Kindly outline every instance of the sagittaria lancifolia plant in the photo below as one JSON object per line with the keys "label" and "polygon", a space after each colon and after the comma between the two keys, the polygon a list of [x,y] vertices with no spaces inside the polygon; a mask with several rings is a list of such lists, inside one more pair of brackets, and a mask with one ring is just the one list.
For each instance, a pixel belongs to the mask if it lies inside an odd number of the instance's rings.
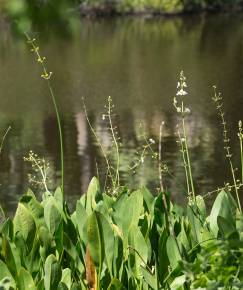
{"label": "sagittaria lancifolia plant", "polygon": [[[64,199],[63,192],[63,185],[54,192],[44,191],[40,202],[30,189],[20,200],[14,218],[7,218],[1,210],[0,239],[0,289],[44,289],[91,289],[96,290],[107,289],[152,290],[166,289],[176,290],[197,289],[242,289],[243,285],[242,255],[243,251],[243,217],[239,206],[229,192],[222,190],[217,196],[209,214],[208,215],[203,197],[195,194],[192,176],[192,169],[189,168],[190,158],[186,140],[185,114],[189,112],[184,106],[184,101],[179,104],[176,98],[174,104],[178,113],[182,113],[182,150],[188,185],[188,203],[182,207],[171,202],[169,192],[163,189],[156,195],[143,188],[132,192],[125,187],[119,187],[116,195],[112,195],[105,190],[101,191],[98,179],[93,178],[86,193],[77,201],[75,211],[71,213]],[[181,72],[177,98],[185,96],[185,76]],[[33,40],[29,40],[41,64],[45,60],[39,56],[38,49]],[[43,66],[44,71],[43,78],[49,81],[50,75]]]}
{"label": "sagittaria lancifolia plant", "polygon": [[170,289],[174,290],[191,289],[243,289],[243,218],[234,200],[230,194],[224,191],[219,193],[208,216],[202,196],[196,196],[195,201],[188,204],[184,207],[174,204],[170,201],[169,194],[164,192],[156,196],[152,194],[145,188],[131,192],[124,190],[115,198],[100,191],[98,180],[93,178],[86,193],[76,202],[76,210],[71,214],[67,206],[63,207],[62,193],[59,188],[52,194],[44,194],[40,202],[30,190],[21,199],[13,219],[2,216],[0,231],[0,289],[7,289],[98,289],[144,289]]}

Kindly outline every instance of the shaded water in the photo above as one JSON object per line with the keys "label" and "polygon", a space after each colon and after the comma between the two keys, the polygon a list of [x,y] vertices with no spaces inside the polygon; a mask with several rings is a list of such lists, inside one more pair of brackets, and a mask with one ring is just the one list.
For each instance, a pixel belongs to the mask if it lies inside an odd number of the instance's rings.
{"label": "shaded water", "polygon": [[[128,19],[104,20],[93,22],[84,19],[71,38],[62,38],[57,35],[50,35],[45,39],[42,33],[37,33],[37,37],[41,39],[40,46],[47,58],[50,70],[54,72],[53,84],[61,111],[65,149],[65,178],[66,192],[69,200],[74,200],[86,191],[88,182],[96,172],[96,163],[98,163],[101,176],[105,171],[105,164],[98,147],[89,130],[83,110],[81,96],[85,97],[91,122],[101,138],[105,148],[109,151],[112,144],[107,128],[107,123],[101,119],[108,96],[112,96],[115,107],[114,123],[122,139],[121,156],[121,179],[133,187],[146,185],[155,191],[158,186],[157,164],[150,156],[146,157],[144,163],[137,169],[135,174],[127,169],[136,158],[136,151],[141,152],[144,141],[141,135],[140,123],[144,124],[141,131],[149,138],[153,138],[157,143],[152,147],[157,151],[160,122],[165,121],[166,125],[162,144],[164,160],[175,178],[166,178],[166,185],[171,191],[173,197],[179,200],[183,199],[184,174],[175,134],[178,120],[172,105],[173,96],[176,91],[176,83],[179,71],[183,69],[187,77],[190,95],[185,98],[192,111],[187,121],[193,169],[197,192],[203,193],[223,185],[224,181],[231,182],[224,158],[221,133],[212,100],[212,84],[216,84],[223,93],[233,151],[237,154],[238,142],[236,131],[238,120],[242,118],[243,101],[242,97],[243,87],[243,15],[223,15],[216,16],[163,19]],[[17,39],[7,30],[3,28],[0,35],[0,130],[1,137],[9,125],[13,128],[6,139],[0,165],[0,203],[9,211],[13,210],[19,197],[29,187],[27,175],[31,169],[22,159],[31,149],[50,162],[51,171],[50,178],[52,188],[59,183],[60,175],[59,148],[57,126],[45,82],[40,79],[39,69],[24,41]],[[239,158],[235,155],[236,163]]]}

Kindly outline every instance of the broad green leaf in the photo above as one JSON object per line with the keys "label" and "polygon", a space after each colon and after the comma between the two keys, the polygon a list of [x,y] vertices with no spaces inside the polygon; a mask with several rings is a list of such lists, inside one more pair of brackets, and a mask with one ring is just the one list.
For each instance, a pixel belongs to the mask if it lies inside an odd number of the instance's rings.
{"label": "broad green leaf", "polygon": [[198,214],[202,217],[200,218],[204,221],[206,217],[206,208],[204,199],[201,195],[197,195],[196,198],[196,203],[198,210]]}
{"label": "broad green leaf", "polygon": [[114,244],[113,257],[113,262],[114,276],[120,278],[119,274],[121,271],[119,270],[124,270],[120,268],[122,268],[123,254],[123,243],[121,237],[117,235],[118,236],[115,236]]}
{"label": "broad green leaf", "polygon": [[175,278],[175,279],[170,286],[170,289],[173,290],[182,290],[184,289],[183,286],[186,281],[186,277],[185,275],[181,275],[181,276]]}
{"label": "broad green leaf", "polygon": [[57,260],[54,255],[53,256],[52,254],[48,256],[45,262],[44,269],[44,280],[45,290],[50,290],[57,289],[59,282],[60,282],[62,273],[61,272],[60,266]]}
{"label": "broad green leaf", "polygon": [[141,266],[141,271],[144,279],[150,287],[154,290],[158,290],[157,279],[156,274],[153,274],[149,272],[146,268],[142,267]]}
{"label": "broad green leaf", "polygon": [[162,228],[165,223],[165,209],[163,203],[163,194],[161,193],[155,198],[154,205],[154,219],[157,225]]}
{"label": "broad green leaf", "polygon": [[234,223],[235,216],[236,212],[236,208],[234,203],[229,193],[224,192],[226,191],[221,191],[218,195],[213,205],[209,218],[210,226],[211,230],[215,236],[217,236],[219,228],[218,227],[218,216],[222,216],[224,218],[229,222]]}
{"label": "broad green leaf", "polygon": [[13,221],[9,218],[7,218],[4,222],[2,226],[1,232],[4,236],[10,238],[8,239],[13,240],[14,234],[15,234],[14,232],[14,228]]}
{"label": "broad green leaf", "polygon": [[72,280],[71,275],[71,270],[68,268],[66,268],[62,270],[62,275],[61,282],[67,286],[67,289],[71,289]]}
{"label": "broad green leaf", "polygon": [[8,278],[9,282],[9,285],[15,289],[16,286],[15,281],[6,264],[1,260],[0,261],[0,279],[1,281],[7,278]]}
{"label": "broad green leaf", "polygon": [[13,276],[13,277],[17,277],[18,272],[21,266],[21,261],[19,253],[19,251],[16,247],[14,243],[10,242],[4,237],[2,240],[2,253],[1,253],[9,270]]}
{"label": "broad green leaf", "polygon": [[[186,232],[185,227],[185,223],[184,218],[181,222],[181,231],[178,236],[178,240],[183,247],[184,247],[186,251],[189,251],[191,246],[190,243],[190,238],[189,233]],[[202,235],[201,231],[200,233],[200,237]]]}
{"label": "broad green leaf", "polygon": [[58,203],[59,203],[62,208],[63,204],[63,193],[61,188],[59,187],[58,187],[55,192],[54,195],[54,197]]}
{"label": "broad green leaf", "polygon": [[154,207],[154,203],[155,197],[150,193],[146,187],[142,187],[141,192],[143,196],[145,202],[149,212],[152,214],[153,214]]}
{"label": "broad green leaf", "polygon": [[129,197],[127,197],[123,195],[114,206],[115,206],[114,218],[116,222],[116,223],[122,231],[124,239],[127,239],[130,228],[134,225],[138,225],[140,215],[143,213],[143,197],[141,192],[140,191],[136,191],[131,193]]}
{"label": "broad green leaf", "polygon": [[87,225],[87,229],[88,245],[90,252],[90,254],[94,263],[97,267],[101,267],[104,259],[104,248],[101,225],[97,217],[97,213],[93,212],[88,218]]}
{"label": "broad green leaf", "polygon": [[177,244],[175,240],[172,236],[169,236],[166,243],[167,254],[172,270],[176,268],[178,264],[178,263],[181,259],[181,257]]}
{"label": "broad green leaf", "polygon": [[107,220],[111,220],[110,215],[108,208],[104,202],[102,201],[104,200],[100,200],[96,205],[95,210],[103,215]]}
{"label": "broad green leaf", "polygon": [[[34,240],[33,245],[31,250],[26,257],[23,257],[23,260],[25,267],[31,274],[39,272],[40,265],[39,254],[41,243],[39,238],[38,235],[36,235]],[[22,246],[21,250],[21,252],[23,248]],[[18,249],[19,249],[17,245],[16,245]]]}
{"label": "broad green leaf", "polygon": [[187,215],[191,226],[192,240],[193,243],[195,244],[202,241],[202,237],[203,222],[200,218],[200,214],[199,213],[196,205],[188,205],[187,211]]}
{"label": "broad green leaf", "polygon": [[228,237],[234,233],[236,233],[236,227],[230,222],[223,217],[222,216],[218,216],[217,220],[219,229],[219,231],[221,234],[223,238],[230,238]]}
{"label": "broad green leaf", "polygon": [[30,273],[22,267],[21,266],[18,276],[18,289],[21,290],[31,289],[35,290],[36,288],[35,284],[32,277]]}
{"label": "broad green leaf", "polygon": [[100,189],[98,179],[95,177],[93,177],[88,187],[88,189],[86,195],[86,199],[85,204],[86,212],[89,214],[93,213],[92,212],[92,210],[94,210],[96,206],[96,201],[95,199],[97,195],[98,194],[100,193]]}
{"label": "broad green leaf", "polygon": [[84,207],[79,200],[76,205],[76,218],[78,229],[78,230],[81,240],[83,240],[86,245],[87,242],[87,232],[85,230],[86,225],[88,218],[88,216]]}
{"label": "broad green leaf", "polygon": [[36,225],[33,216],[28,208],[26,208],[24,204],[20,203],[19,202],[17,209],[13,222],[14,226],[14,231],[15,233],[20,232],[23,237],[29,246],[31,246],[34,239],[36,230]]}
{"label": "broad green leaf", "polygon": [[49,197],[45,205],[44,210],[44,218],[48,228],[51,233],[54,234],[57,230],[62,219],[62,214],[61,214],[54,197],[50,196],[52,197]]}
{"label": "broad green leaf", "polygon": [[105,203],[109,211],[110,208],[111,210],[115,202],[115,199],[112,197],[104,193],[102,195],[104,203]]}
{"label": "broad green leaf", "polygon": [[83,273],[84,269],[84,266],[80,259],[79,252],[77,246],[74,245],[69,237],[65,232],[63,235],[63,243],[65,252],[65,256],[66,254],[70,264],[70,266],[74,266],[80,273]]}
{"label": "broad green leaf", "polygon": [[102,237],[104,241],[102,242],[104,243],[105,259],[106,263],[111,275],[112,275],[112,265],[114,253],[114,234],[110,224],[106,219],[101,213],[97,213],[97,217],[99,218],[101,224],[102,230]]}
{"label": "broad green leaf", "polygon": [[168,235],[166,229],[164,229],[159,238],[158,251],[158,276],[160,280],[161,283],[163,283],[164,279],[168,272],[169,259],[168,259],[166,246]]}
{"label": "broad green leaf", "polygon": [[130,266],[134,273],[135,277],[139,278],[141,275],[141,266],[145,267],[147,263],[148,253],[148,247],[146,242],[140,230],[137,226],[133,225],[130,229],[128,237],[128,243],[130,251],[129,258]]}
{"label": "broad green leaf", "polygon": [[36,225],[42,225],[44,221],[44,209],[42,205],[38,202],[36,198],[32,192],[28,192],[28,194],[22,197],[20,201],[20,203],[24,205],[29,211],[32,215],[35,221]]}

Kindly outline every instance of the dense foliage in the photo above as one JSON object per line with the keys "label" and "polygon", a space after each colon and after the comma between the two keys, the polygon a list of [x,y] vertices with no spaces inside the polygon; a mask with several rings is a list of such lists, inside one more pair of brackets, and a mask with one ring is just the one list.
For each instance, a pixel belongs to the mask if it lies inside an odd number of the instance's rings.
{"label": "dense foliage", "polygon": [[41,25],[43,26],[52,24],[53,25],[60,24],[64,26],[68,24],[72,15],[79,11],[83,14],[107,14],[140,13],[152,13],[170,14],[205,10],[233,9],[232,8],[242,9],[243,0],[101,0],[45,0],[36,0],[32,1],[26,0],[17,0],[5,1],[7,0],[0,2],[0,10],[13,20],[18,22],[20,28],[24,29],[28,28],[32,25]]}
{"label": "dense foliage", "polygon": [[239,213],[235,201],[229,193],[222,191],[218,195],[208,217],[202,196],[197,196],[195,200],[188,201],[187,207],[182,207],[172,204],[167,193],[161,193],[155,197],[145,188],[130,193],[126,188],[121,189],[116,198],[100,191],[98,180],[93,178],[86,194],[77,201],[75,213],[70,214],[67,205],[63,200],[62,193],[58,188],[54,194],[48,192],[44,193],[41,202],[37,200],[34,194],[30,191],[20,199],[14,219],[6,218],[2,213],[2,219],[0,233],[0,285],[1,289],[116,289],[170,289],[174,290],[193,289],[243,289],[243,215]]}

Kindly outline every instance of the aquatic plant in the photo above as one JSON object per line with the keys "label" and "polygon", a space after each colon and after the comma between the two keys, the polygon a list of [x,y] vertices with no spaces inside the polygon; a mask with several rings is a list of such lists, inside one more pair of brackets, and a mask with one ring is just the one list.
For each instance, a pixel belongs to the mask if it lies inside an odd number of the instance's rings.
{"label": "aquatic plant", "polygon": [[[186,78],[181,71],[176,96],[173,103],[182,123],[178,127],[179,142],[186,176],[188,200],[183,206],[173,203],[170,197],[170,192],[163,185],[163,166],[161,142],[164,122],[160,127],[159,151],[156,155],[152,147],[155,141],[144,137],[145,143],[140,160],[145,156],[145,151],[149,149],[158,162],[159,193],[153,194],[144,187],[134,191],[121,184],[119,176],[120,152],[116,130],[112,120],[112,100],[108,99],[107,113],[104,117],[108,122],[108,126],[115,150],[115,167],[111,162],[102,145],[90,121],[84,104],[87,121],[104,154],[108,173],[112,183],[112,191],[106,185],[102,191],[98,180],[95,176],[91,181],[86,193],[77,201],[75,210],[71,212],[64,198],[63,147],[61,122],[54,94],[50,82],[51,73],[45,68],[44,61],[33,39],[27,38],[43,69],[42,76],[47,83],[56,114],[59,130],[62,177],[61,187],[52,192],[47,185],[47,166],[44,160],[31,152],[26,159],[41,177],[34,182],[41,182],[45,188],[40,201],[31,190],[21,197],[13,218],[7,217],[0,209],[0,289],[6,290],[17,289],[21,290],[32,289],[40,290],[65,289],[77,290],[82,289],[104,290],[109,289],[150,290],[243,289],[243,219],[239,194],[239,190],[242,184],[238,182],[232,162],[221,97],[215,92],[214,99],[221,118],[226,155],[231,169],[233,184],[222,188],[218,194],[210,210],[206,208],[204,196],[196,194],[194,189],[193,170],[190,159],[185,118],[190,111],[185,105],[183,98],[186,94]],[[239,122],[239,135],[241,159],[242,164],[242,126]],[[235,189],[236,201],[229,191]],[[204,195],[210,195],[220,190],[217,189]]]}
{"label": "aquatic plant", "polygon": [[[172,203],[166,193],[166,209],[163,199],[163,194],[153,195],[145,188],[132,192],[125,190],[117,197],[111,197],[104,192],[100,191],[98,180],[93,178],[86,193],[77,202],[75,211],[71,214],[66,203],[64,208],[61,189],[44,196],[39,203],[33,192],[28,191],[21,199],[13,219],[4,217],[0,230],[0,284],[3,289],[144,289],[218,289],[213,287],[224,287],[221,289],[242,289],[243,282],[242,253],[243,246],[242,223],[243,219],[242,214],[237,211],[237,206],[231,195],[224,191],[219,193],[208,216],[202,196],[196,196],[195,204],[188,203],[184,208]],[[169,214],[170,230],[165,224]]]}
{"label": "aquatic plant", "polygon": [[61,172],[61,188],[64,195],[64,155],[63,140],[63,136],[61,124],[61,120],[57,104],[56,98],[54,92],[52,88],[51,79],[53,72],[49,71],[48,70],[45,64],[45,62],[46,58],[40,54],[39,48],[36,44],[36,39],[32,38],[26,33],[25,33],[28,43],[31,47],[31,51],[35,54],[37,63],[39,63],[41,67],[42,70],[41,77],[42,78],[46,81],[50,96],[55,112],[56,117],[57,121],[59,136],[60,148],[60,152]]}

